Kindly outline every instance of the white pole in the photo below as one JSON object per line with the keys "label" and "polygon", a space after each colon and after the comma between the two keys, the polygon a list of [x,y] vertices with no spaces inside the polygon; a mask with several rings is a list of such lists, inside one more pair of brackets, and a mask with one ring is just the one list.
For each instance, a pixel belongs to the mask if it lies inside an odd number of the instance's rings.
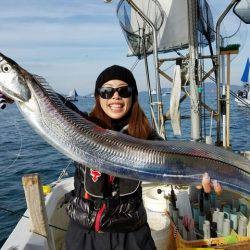
{"label": "white pole", "polygon": [[[225,99],[226,93],[226,88],[225,71],[225,56],[223,56],[225,55],[221,56],[221,60],[222,68],[221,72],[222,86],[222,95]],[[226,114],[223,114],[222,117],[223,134],[223,147],[226,147]],[[222,37],[221,42],[222,47],[224,47],[224,40]]]}
{"label": "white pole", "polygon": [[197,142],[200,138],[200,126],[199,105],[199,101],[197,85],[196,78],[196,62],[198,62],[197,43],[197,27],[196,29],[197,21],[197,4],[196,0],[188,0],[188,8],[189,36],[189,71],[190,93],[190,98],[191,120],[191,139]]}

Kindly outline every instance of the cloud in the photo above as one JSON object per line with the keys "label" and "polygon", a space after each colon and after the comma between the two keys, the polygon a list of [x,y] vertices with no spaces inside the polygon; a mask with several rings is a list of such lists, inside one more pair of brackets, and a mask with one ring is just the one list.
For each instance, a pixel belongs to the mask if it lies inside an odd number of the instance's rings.
{"label": "cloud", "polygon": [[[92,86],[99,72],[107,66],[114,64],[118,64],[131,67],[137,58],[126,58],[127,48],[126,42],[119,26],[115,11],[118,0],[111,4],[104,4],[102,0],[45,0],[41,1],[35,0],[11,0],[1,2],[0,31],[1,29],[0,51],[17,61],[22,66],[32,72],[42,75],[48,79],[57,91],[67,93],[73,86],[81,89],[80,93],[82,94],[91,92]],[[241,35],[227,41],[237,40],[238,38],[245,39],[245,46],[242,46],[242,53],[232,61],[232,82],[235,83],[240,79],[239,73],[243,67],[245,62],[245,57],[250,49],[247,43],[247,37],[246,26],[242,26],[243,31]],[[146,89],[143,65],[141,61],[135,70],[136,78],[138,79],[139,89]],[[215,13],[217,18],[226,6],[225,1],[209,0],[213,13]],[[228,25],[227,20],[222,27],[223,34],[232,34],[236,29],[239,22],[237,18],[233,17],[236,21]],[[152,76],[155,74],[152,70]]]}
{"label": "cloud", "polygon": [[[104,65],[108,66],[111,64],[122,62],[126,55],[127,47],[117,20],[115,14],[115,5],[105,5],[101,0],[68,1],[64,0],[58,1],[37,1],[14,0],[1,3],[4,10],[0,17],[0,28],[1,32],[0,47],[1,52],[12,58],[29,71],[48,77],[57,90],[63,92],[67,92],[72,85],[81,86],[82,81],[89,82],[94,82],[97,74],[97,69],[102,70]],[[90,93],[90,88],[85,91]]]}
{"label": "cloud", "polygon": [[[8,46],[23,47],[32,45],[34,46],[41,47],[42,46],[47,47],[48,45],[53,46],[58,46],[86,44],[105,44],[110,43],[110,39],[114,44],[119,38],[120,29],[117,24],[98,24],[90,23],[86,24],[84,23],[80,23],[72,25],[71,23],[64,24],[56,23],[47,23],[34,22],[18,25],[15,23],[10,24],[2,25],[1,30],[1,36],[0,45],[4,44],[8,44]],[[108,36],[103,36],[103,34],[108,34]]]}
{"label": "cloud", "polygon": [[106,5],[100,0],[78,0],[80,1],[74,0],[45,0],[41,1],[37,0],[10,0],[1,2],[1,9],[6,11],[1,11],[1,18],[25,18],[29,17],[36,18],[57,18],[62,19],[68,17],[80,15],[90,16],[94,16],[98,17],[99,15],[106,16],[111,16],[113,12],[110,12],[110,5]]}

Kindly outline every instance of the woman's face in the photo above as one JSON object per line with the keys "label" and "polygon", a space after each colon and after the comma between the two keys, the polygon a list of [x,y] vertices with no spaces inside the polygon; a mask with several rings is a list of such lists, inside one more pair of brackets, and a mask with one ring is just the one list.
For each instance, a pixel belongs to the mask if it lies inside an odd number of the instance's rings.
{"label": "woman's face", "polygon": [[[131,96],[127,98],[123,98],[119,95],[117,91],[116,91],[110,99],[104,99],[100,96],[99,101],[100,99],[100,104],[103,110],[110,118],[115,119],[119,119],[123,117],[127,114],[131,107],[132,103],[132,94]],[[128,84],[120,80],[111,80],[103,84],[102,88],[105,87],[118,88],[128,86]]]}

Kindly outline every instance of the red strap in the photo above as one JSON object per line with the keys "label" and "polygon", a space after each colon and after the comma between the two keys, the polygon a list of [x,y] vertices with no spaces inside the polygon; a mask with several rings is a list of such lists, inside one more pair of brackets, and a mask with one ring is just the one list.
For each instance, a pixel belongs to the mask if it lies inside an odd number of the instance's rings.
{"label": "red strap", "polygon": [[109,176],[109,183],[113,183],[115,177],[113,176]]}
{"label": "red strap", "polygon": [[89,192],[88,194],[85,190],[84,197],[85,199],[89,199],[90,197]]}
{"label": "red strap", "polygon": [[101,217],[103,212],[106,207],[106,204],[104,203],[98,212],[96,217],[95,224],[95,230],[96,232],[100,231],[100,223]]}

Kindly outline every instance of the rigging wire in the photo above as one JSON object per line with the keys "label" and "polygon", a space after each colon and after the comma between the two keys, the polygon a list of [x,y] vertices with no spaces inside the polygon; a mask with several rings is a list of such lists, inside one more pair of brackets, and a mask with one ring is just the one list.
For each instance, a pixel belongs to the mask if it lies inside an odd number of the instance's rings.
{"label": "rigging wire", "polygon": [[133,65],[131,66],[130,71],[133,72],[138,63],[140,59],[138,58],[137,57]]}
{"label": "rigging wire", "polygon": [[240,21],[239,25],[236,31],[232,34],[228,36],[223,37],[223,39],[228,39],[234,37],[239,31],[241,27],[242,21]]}
{"label": "rigging wire", "polygon": [[[248,27],[246,30],[245,38],[243,42],[241,47],[241,51],[243,51],[247,43],[246,40],[247,42],[248,32]],[[237,55],[232,56],[230,62],[231,62],[236,59],[239,55],[240,54],[235,54]]]}

